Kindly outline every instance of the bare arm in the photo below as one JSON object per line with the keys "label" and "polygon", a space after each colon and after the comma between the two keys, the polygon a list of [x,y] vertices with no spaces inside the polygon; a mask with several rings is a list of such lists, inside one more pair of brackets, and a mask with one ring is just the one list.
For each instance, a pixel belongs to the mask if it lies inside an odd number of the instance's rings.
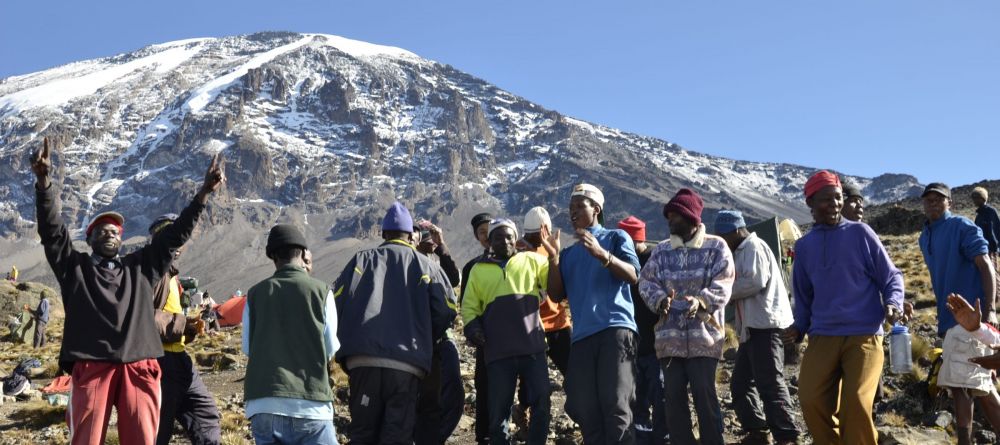
{"label": "bare arm", "polygon": [[983,321],[987,321],[988,317],[994,313],[996,298],[996,279],[993,264],[987,255],[980,255],[975,257],[974,261],[980,273],[983,290]]}

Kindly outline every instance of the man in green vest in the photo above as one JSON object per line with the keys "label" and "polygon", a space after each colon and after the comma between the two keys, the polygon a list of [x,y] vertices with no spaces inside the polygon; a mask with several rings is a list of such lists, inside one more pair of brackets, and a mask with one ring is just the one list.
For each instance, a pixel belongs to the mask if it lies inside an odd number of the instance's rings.
{"label": "man in green vest", "polygon": [[328,378],[327,364],[340,346],[335,335],[337,328],[337,316],[332,293],[326,284],[309,276],[306,269],[308,248],[301,232],[292,225],[280,224],[270,229],[265,254],[274,262],[276,270],[272,276],[251,287],[247,293],[247,306],[243,314],[243,350],[249,357],[244,385],[247,416],[250,420],[252,436],[257,444],[337,444],[333,418],[332,393]]}

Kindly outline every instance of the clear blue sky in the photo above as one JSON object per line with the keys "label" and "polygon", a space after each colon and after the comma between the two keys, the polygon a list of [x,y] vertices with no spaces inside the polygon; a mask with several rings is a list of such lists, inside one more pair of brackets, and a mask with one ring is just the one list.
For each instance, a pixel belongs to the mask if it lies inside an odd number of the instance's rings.
{"label": "clear blue sky", "polygon": [[34,1],[5,1],[0,22],[0,78],[40,70],[77,60],[107,56],[155,43],[193,37],[222,36],[272,30],[326,33],[405,48],[421,56],[452,65],[553,110],[578,118],[672,141],[695,151],[741,159],[794,163],[872,176],[885,172],[910,173],[926,183],[939,180],[958,185],[1000,176],[1000,2],[995,0],[681,1],[416,1],[186,1]]}

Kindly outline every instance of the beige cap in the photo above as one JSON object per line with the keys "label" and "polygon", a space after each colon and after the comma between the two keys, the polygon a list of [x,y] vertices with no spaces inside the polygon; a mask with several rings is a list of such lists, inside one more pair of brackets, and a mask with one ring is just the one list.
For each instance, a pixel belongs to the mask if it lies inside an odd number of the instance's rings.
{"label": "beige cap", "polygon": [[604,195],[597,187],[592,185],[583,183],[574,186],[573,191],[571,196],[583,196],[595,201],[603,210],[604,204]]}
{"label": "beige cap", "polygon": [[536,233],[541,231],[542,226],[552,227],[549,214],[545,208],[538,206],[529,210],[525,216],[524,223],[524,233]]}

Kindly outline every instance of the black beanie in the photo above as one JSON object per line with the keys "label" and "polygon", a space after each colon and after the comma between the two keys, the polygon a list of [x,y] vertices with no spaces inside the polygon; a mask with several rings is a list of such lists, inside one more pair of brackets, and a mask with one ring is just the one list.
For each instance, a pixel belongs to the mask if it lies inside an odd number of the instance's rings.
{"label": "black beanie", "polygon": [[480,213],[473,217],[471,222],[473,233],[475,233],[478,227],[484,223],[488,223],[493,220],[493,215],[489,213]]}
{"label": "black beanie", "polygon": [[302,233],[295,226],[288,224],[277,224],[270,230],[267,242],[266,251],[267,257],[273,259],[273,256],[276,251],[287,247],[300,247],[307,250],[306,241]]}

